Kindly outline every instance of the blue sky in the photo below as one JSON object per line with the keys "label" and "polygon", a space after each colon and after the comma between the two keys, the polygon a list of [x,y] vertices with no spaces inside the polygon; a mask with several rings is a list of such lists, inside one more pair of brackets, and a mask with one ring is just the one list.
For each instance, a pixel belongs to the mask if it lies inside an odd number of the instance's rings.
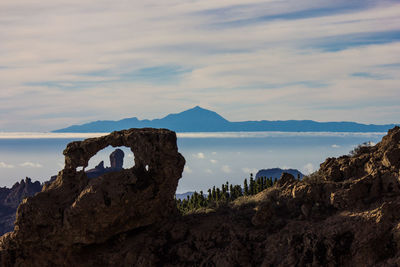
{"label": "blue sky", "polygon": [[353,121],[378,124],[400,123],[400,1],[339,0],[335,1],[287,0],[257,1],[195,0],[144,1],[68,0],[53,1],[5,0],[0,2],[0,131],[46,131],[99,119],[119,119],[127,117],[156,118],[187,109],[197,105],[214,110],[231,121],[250,120],[262,120],[311,119],[321,121]]}

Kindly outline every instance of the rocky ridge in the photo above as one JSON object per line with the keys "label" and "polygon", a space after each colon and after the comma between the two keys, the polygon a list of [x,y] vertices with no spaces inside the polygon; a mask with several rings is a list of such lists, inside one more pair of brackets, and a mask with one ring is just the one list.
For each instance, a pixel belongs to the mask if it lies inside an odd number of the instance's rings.
{"label": "rocky ridge", "polygon": [[17,208],[21,202],[24,198],[32,196],[41,190],[42,186],[38,181],[33,182],[30,178],[26,177],[26,179],[16,183],[10,188],[5,188],[7,187],[0,188],[0,233],[1,235],[8,231],[13,229],[15,218],[15,213]]}
{"label": "rocky ridge", "polygon": [[[16,210],[24,198],[33,196],[42,190],[43,184],[38,181],[32,182],[31,178],[26,177],[26,179],[16,183],[10,188],[4,187],[0,188],[0,235],[10,232],[14,229],[14,222],[16,218]],[[95,178],[107,173],[121,171],[123,167],[124,152],[120,149],[117,149],[110,154],[110,167],[104,167],[104,162],[102,161],[94,168],[86,171],[87,178]],[[53,175],[49,181],[44,182],[44,184],[49,185],[58,177]]]}
{"label": "rocky ridge", "polygon": [[[177,151],[175,134],[169,131],[149,129],[115,132],[108,136],[69,144],[64,152],[66,159],[66,166],[53,183],[35,196],[27,199],[18,207],[15,231],[2,236],[0,242],[0,258],[2,266],[235,266],[399,266],[400,259],[400,127],[394,127],[376,146],[359,148],[354,155],[327,159],[316,173],[300,181],[285,173],[274,186],[252,197],[241,197],[232,204],[207,213],[203,212],[182,216],[177,213],[173,198],[177,184],[183,169],[184,159]],[[125,145],[131,147],[135,157],[135,166],[131,169],[105,175],[96,179],[88,179],[84,172],[77,172],[76,167],[85,166],[92,155],[109,144],[115,146]]]}

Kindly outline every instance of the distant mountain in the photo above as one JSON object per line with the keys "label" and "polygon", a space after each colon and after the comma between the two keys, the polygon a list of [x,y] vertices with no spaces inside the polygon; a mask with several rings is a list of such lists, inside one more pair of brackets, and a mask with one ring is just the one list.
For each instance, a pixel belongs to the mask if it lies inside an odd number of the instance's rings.
{"label": "distant mountain", "polygon": [[183,193],[179,194],[176,194],[175,197],[177,199],[183,200],[188,198],[186,197],[191,197],[194,193],[194,191],[190,191],[188,192]]}
{"label": "distant mountain", "polygon": [[296,178],[297,178],[299,174],[302,179],[304,175],[299,171],[295,169],[287,169],[275,168],[272,168],[268,169],[262,169],[258,171],[255,178],[264,177],[270,178],[270,177],[279,179],[284,172],[287,173],[291,174]]}
{"label": "distant mountain", "polygon": [[123,119],[118,121],[96,121],[80,125],[75,125],[65,128],[56,130],[52,132],[80,132],[84,133],[91,132],[110,132],[123,129],[151,127],[154,128],[167,128],[177,132],[230,132],[245,131],[249,132],[253,131],[271,131],[294,132],[385,132],[395,126],[394,124],[381,125],[363,124],[352,122],[319,122],[308,120],[266,121],[268,120],[254,121],[230,122],[215,112],[197,106],[193,108],[176,114],[170,114],[163,118],[150,120],[140,120],[136,117]]}
{"label": "distant mountain", "polygon": [[[191,197],[195,192],[196,191],[187,191],[189,192],[185,192],[180,194],[179,193],[175,194],[175,198],[181,200],[187,199],[187,197]],[[206,197],[209,195],[204,193],[203,192],[203,196]],[[200,192],[199,190],[198,194]]]}

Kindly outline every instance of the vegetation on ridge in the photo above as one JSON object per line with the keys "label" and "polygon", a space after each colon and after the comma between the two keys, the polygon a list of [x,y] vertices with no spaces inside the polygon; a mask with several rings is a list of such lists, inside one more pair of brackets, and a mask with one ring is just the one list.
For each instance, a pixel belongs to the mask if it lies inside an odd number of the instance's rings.
{"label": "vegetation on ridge", "polygon": [[203,191],[197,192],[195,191],[191,196],[187,196],[187,198],[182,200],[180,199],[176,199],[177,206],[179,210],[182,214],[186,214],[197,211],[197,210],[218,208],[220,206],[225,205],[231,202],[240,197],[244,196],[248,196],[255,195],[264,190],[272,186],[276,183],[277,179],[270,178],[264,177],[260,177],[256,179],[253,178],[253,174],[250,174],[250,180],[244,179],[243,183],[243,187],[240,185],[233,185],[228,182],[222,184],[220,188],[214,186],[214,187],[207,190],[208,194],[204,194]]}

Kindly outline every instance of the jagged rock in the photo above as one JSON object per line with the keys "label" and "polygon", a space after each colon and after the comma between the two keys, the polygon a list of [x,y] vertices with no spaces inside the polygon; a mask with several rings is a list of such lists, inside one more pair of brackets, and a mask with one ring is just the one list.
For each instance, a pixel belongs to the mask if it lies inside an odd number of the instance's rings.
{"label": "jagged rock", "polygon": [[[43,185],[38,181],[32,182],[30,178],[27,177],[26,179],[16,183],[10,188],[0,188],[0,235],[12,231],[14,227],[15,215],[17,208],[23,199],[26,197],[32,196],[36,193],[41,191]],[[102,161],[93,169],[86,171],[87,178],[95,178],[107,173],[115,171],[119,171],[123,169],[122,167],[124,155],[122,150],[117,149],[112,153],[110,155],[111,167],[105,168],[104,165],[104,161]],[[44,185],[49,186],[52,182],[56,180],[57,176],[56,175],[51,177],[49,181],[44,182]]]}
{"label": "jagged rock", "polygon": [[86,171],[86,174],[88,178],[96,178],[103,175],[107,173],[120,171],[124,169],[123,168],[124,153],[121,149],[117,149],[111,153],[109,157],[110,157],[110,161],[111,167],[104,168],[104,161],[102,161],[94,168]]}
{"label": "jagged rock", "polygon": [[103,171],[105,169],[104,166],[104,161],[101,161],[97,166],[96,164],[95,169],[101,171]]}
{"label": "jagged rock", "polygon": [[[28,258],[38,266],[59,265],[60,261],[64,262],[64,256],[56,253],[45,257],[43,253],[57,249],[55,252],[67,251],[77,244],[85,245],[102,243],[119,234],[150,225],[177,214],[177,210],[174,198],[175,191],[186,160],[178,153],[175,133],[168,130],[144,129],[132,129],[112,133],[107,136],[70,143],[64,151],[65,159],[65,168],[58,174],[57,179],[35,196],[23,201],[19,207],[17,213],[14,232],[3,236],[2,244],[12,244],[12,253],[24,253],[24,258]],[[116,147],[121,146],[130,147],[135,156],[135,166],[129,169],[114,173],[109,173],[95,179],[89,179],[84,171],[77,171],[77,167],[86,167],[90,158],[109,145]],[[11,259],[2,255],[2,261]],[[29,248],[29,244],[35,245]]]}
{"label": "jagged rock", "polygon": [[[109,136],[72,143],[65,149],[66,166],[54,182],[37,195],[24,201],[18,209],[15,231],[0,238],[0,259],[3,266],[400,266],[400,171],[397,163],[398,151],[400,147],[400,128],[396,127],[388,132],[379,144],[357,150],[353,155],[327,159],[315,174],[300,181],[287,175],[278,183],[255,196],[239,198],[229,205],[208,213],[198,213],[182,216],[176,213],[173,199],[177,183],[183,169],[184,159],[177,151],[175,134],[166,130],[132,130],[113,133]],[[85,166],[92,155],[109,144],[116,146],[127,145],[132,148],[135,155],[135,165],[132,169],[106,174],[96,179],[88,179],[83,171],[77,172],[76,167]]]}
{"label": "jagged rock", "polygon": [[0,188],[0,235],[12,231],[14,227],[15,215],[16,209],[21,202],[24,198],[32,196],[36,193],[41,191],[42,186],[39,181],[32,182],[30,178],[26,177],[26,179],[16,183],[10,188]]}
{"label": "jagged rock", "polygon": [[284,173],[286,172],[282,173],[281,178],[277,181],[277,185],[280,186],[282,186],[288,183],[291,183],[295,181],[295,179],[293,175],[288,173]]}

